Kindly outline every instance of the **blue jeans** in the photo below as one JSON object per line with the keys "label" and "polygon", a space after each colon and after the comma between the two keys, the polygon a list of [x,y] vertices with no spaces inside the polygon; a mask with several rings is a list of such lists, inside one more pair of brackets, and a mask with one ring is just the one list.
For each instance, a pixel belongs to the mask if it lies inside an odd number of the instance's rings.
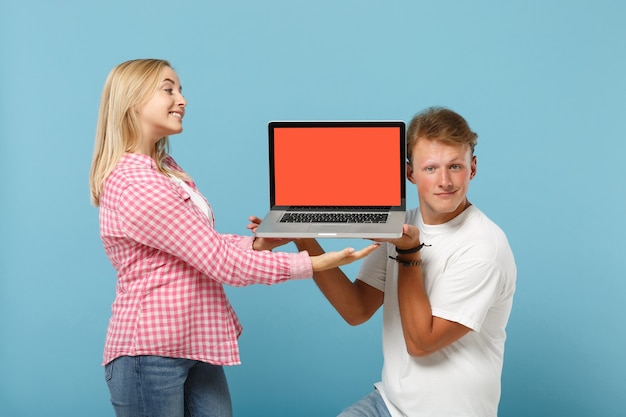
{"label": "blue jeans", "polygon": [[223,367],[193,360],[152,356],[138,356],[134,357],[124,356],[116,359],[105,366],[105,377],[111,396],[111,401],[117,417],[232,417],[232,408],[230,395]]}
{"label": "blue jeans", "polygon": [[354,404],[343,411],[338,417],[391,417],[387,407],[380,393],[375,388],[375,390]]}

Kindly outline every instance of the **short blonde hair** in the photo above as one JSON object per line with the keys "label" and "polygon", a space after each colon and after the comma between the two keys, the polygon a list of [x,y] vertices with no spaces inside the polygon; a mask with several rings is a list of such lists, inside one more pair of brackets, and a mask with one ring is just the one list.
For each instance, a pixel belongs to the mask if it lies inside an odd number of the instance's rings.
{"label": "short blonde hair", "polygon": [[[163,69],[171,66],[168,61],[157,59],[137,59],[124,62],[113,68],[106,79],[101,98],[90,177],[91,203],[99,207],[100,197],[105,180],[113,170],[124,153],[134,152],[141,141],[141,131],[138,117],[135,108],[149,99],[157,90]],[[158,168],[162,173],[185,177],[179,173],[172,170],[163,162],[169,153],[169,140],[166,135],[157,142],[155,152],[155,161]]]}
{"label": "short blonde hair", "polygon": [[412,152],[415,145],[420,138],[438,141],[453,145],[469,146],[472,156],[477,142],[478,135],[472,131],[464,118],[454,111],[441,107],[429,107],[413,117],[407,129],[407,157],[410,163],[412,159]]}

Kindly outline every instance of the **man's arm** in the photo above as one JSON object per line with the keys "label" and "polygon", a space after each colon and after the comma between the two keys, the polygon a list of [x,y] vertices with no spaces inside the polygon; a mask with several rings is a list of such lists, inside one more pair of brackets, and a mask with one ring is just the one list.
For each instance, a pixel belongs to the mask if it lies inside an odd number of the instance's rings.
{"label": "man's arm", "polygon": [[[439,350],[449,345],[468,333],[471,329],[459,323],[436,317],[432,315],[432,308],[424,286],[423,273],[421,263],[420,250],[411,253],[399,254],[397,257],[399,261],[398,270],[398,299],[403,333],[408,353],[412,356],[426,356]],[[389,242],[398,248],[406,250],[420,246],[419,230],[415,226],[406,224],[403,227],[403,233],[401,238],[378,240],[382,242]]]}
{"label": "man's arm", "polygon": [[431,305],[425,290],[421,265],[415,265],[420,259],[419,252],[413,254],[397,256],[404,262],[412,262],[411,266],[406,266],[401,263],[398,267],[398,299],[403,332],[408,353],[412,356],[425,356],[437,351],[449,345],[468,333],[471,329],[459,323],[433,316]]}
{"label": "man's arm", "polygon": [[[358,325],[363,323],[370,319],[383,303],[383,292],[357,279],[353,282],[342,272],[340,268],[335,268],[314,273],[313,279],[321,291],[347,323],[351,325]],[[312,239],[303,239],[295,241],[298,250],[306,250],[311,256],[323,254],[324,251],[316,240]]]}

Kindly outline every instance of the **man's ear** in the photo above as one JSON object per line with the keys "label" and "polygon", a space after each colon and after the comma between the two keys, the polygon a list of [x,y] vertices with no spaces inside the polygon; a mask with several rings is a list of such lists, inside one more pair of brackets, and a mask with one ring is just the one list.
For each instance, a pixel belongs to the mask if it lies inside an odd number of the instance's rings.
{"label": "man's ear", "polygon": [[406,167],[406,174],[407,178],[411,183],[415,184],[415,180],[413,178],[413,174],[414,172],[411,163],[407,162]]}
{"label": "man's ear", "polygon": [[473,156],[472,159],[471,168],[470,179],[473,179],[475,176],[477,172],[477,160],[476,156]]}

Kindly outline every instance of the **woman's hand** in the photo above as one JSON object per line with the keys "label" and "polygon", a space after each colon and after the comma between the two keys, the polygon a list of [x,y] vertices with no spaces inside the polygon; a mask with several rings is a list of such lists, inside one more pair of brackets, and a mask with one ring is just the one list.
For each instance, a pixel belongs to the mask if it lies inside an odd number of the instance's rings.
{"label": "woman's hand", "polygon": [[[314,272],[330,269],[351,263],[361,259],[370,254],[381,245],[378,243],[374,243],[358,251],[352,248],[346,248],[340,251],[327,252],[316,256],[310,256],[312,264],[312,268]],[[256,237],[253,244],[253,249],[258,250],[270,250],[290,242],[299,240],[294,238],[260,238]],[[255,216],[249,216],[250,223],[246,226],[253,234],[263,220]]]}
{"label": "woman's hand", "polygon": [[346,248],[340,251],[327,252],[323,254],[315,256],[311,256],[312,267],[314,272],[327,270],[351,263],[365,257],[381,246],[377,242],[358,251],[352,248]]}
{"label": "woman's hand", "polygon": [[[293,239],[283,238],[263,238],[255,237],[253,245],[253,250],[272,250],[277,247],[281,246],[294,240]],[[255,233],[257,228],[261,224],[262,220],[255,216],[250,216],[249,219],[250,223],[246,227],[253,233]]]}

